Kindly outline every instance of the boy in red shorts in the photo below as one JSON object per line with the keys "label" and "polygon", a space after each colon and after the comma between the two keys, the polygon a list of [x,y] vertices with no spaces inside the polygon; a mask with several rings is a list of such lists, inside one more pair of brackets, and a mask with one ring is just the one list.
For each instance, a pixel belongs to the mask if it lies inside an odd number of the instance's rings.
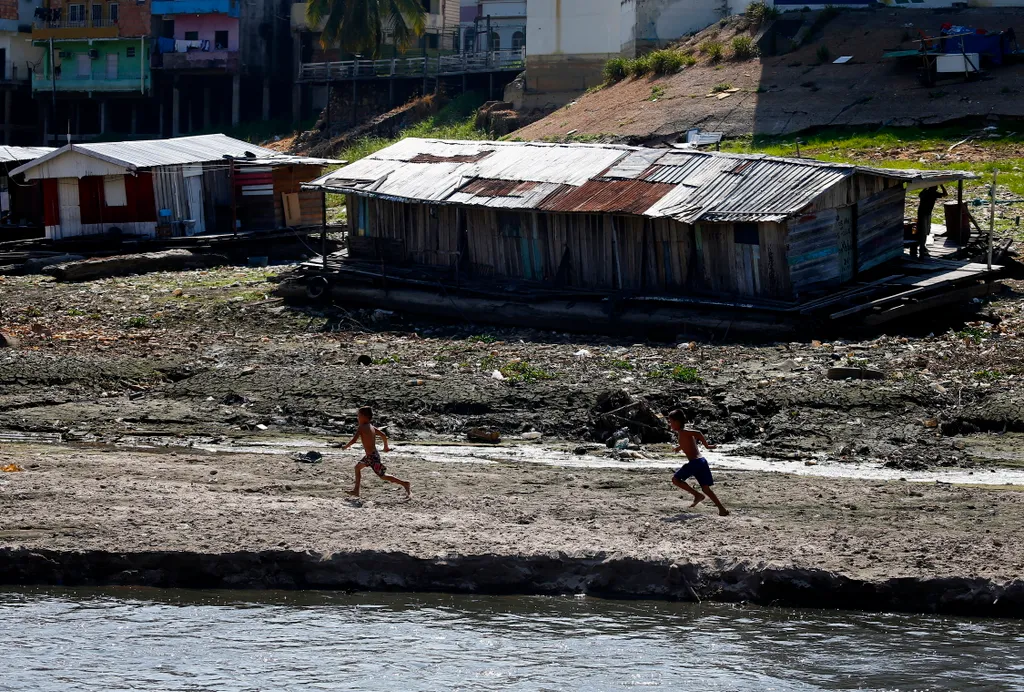
{"label": "boy in red shorts", "polygon": [[357,441],[361,441],[366,455],[355,465],[355,487],[348,494],[356,497],[360,495],[361,473],[363,468],[370,467],[381,479],[400,485],[405,489],[406,497],[411,497],[410,483],[386,474],[386,469],[376,448],[376,436],[383,438],[383,449],[385,453],[390,452],[388,438],[383,432],[372,425],[373,412],[371,407],[367,406],[358,409],[357,413],[359,426],[351,441],[342,449],[346,450],[353,446]]}
{"label": "boy in red shorts", "polygon": [[[670,427],[677,435],[678,445],[673,452],[684,452],[689,460],[673,476],[672,483],[693,496],[692,509],[708,496],[718,508],[720,516],[728,516],[729,512],[717,497],[712,488],[714,481],[707,460],[699,453],[698,442],[711,451],[715,447],[708,444],[702,433],[698,431],[691,431],[684,429],[687,421],[684,413],[679,409],[671,411],[668,415]],[[695,490],[685,481],[692,475],[703,490],[703,494]]]}

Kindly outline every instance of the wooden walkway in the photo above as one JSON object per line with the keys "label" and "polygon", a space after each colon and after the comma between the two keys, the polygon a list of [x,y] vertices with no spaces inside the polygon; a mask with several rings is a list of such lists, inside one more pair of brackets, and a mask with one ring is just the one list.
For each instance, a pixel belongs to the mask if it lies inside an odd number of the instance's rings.
{"label": "wooden walkway", "polygon": [[456,54],[447,56],[396,58],[377,60],[355,60],[332,62],[304,63],[299,66],[298,81],[305,83],[326,83],[339,81],[408,78],[439,77],[525,70],[525,49]]}

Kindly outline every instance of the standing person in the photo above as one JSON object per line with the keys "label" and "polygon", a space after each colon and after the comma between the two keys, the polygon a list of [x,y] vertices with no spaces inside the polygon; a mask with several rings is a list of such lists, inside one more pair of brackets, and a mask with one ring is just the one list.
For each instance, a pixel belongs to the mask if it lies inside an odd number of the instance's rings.
{"label": "standing person", "polygon": [[360,493],[361,473],[363,468],[369,467],[382,479],[402,486],[405,490],[407,498],[411,496],[410,488],[411,484],[394,476],[386,475],[386,467],[381,461],[380,455],[376,448],[376,437],[381,437],[383,441],[383,449],[385,453],[390,452],[388,437],[380,430],[372,425],[373,412],[371,407],[365,406],[358,409],[358,428],[352,439],[343,449],[347,450],[360,440],[363,444],[365,455],[355,466],[355,482],[354,489],[347,494],[358,497]]}
{"label": "standing person", "polygon": [[[684,452],[689,460],[673,476],[672,483],[694,497],[691,508],[696,506],[707,497],[718,507],[720,516],[728,516],[729,512],[713,491],[714,480],[707,461],[699,452],[698,443],[702,444],[708,450],[714,449],[714,446],[709,445],[701,432],[686,430],[685,426],[687,422],[685,415],[681,410],[675,409],[668,414],[670,427],[677,435],[678,444],[674,452]],[[693,476],[702,489],[703,493],[697,491],[684,481]]]}
{"label": "standing person", "polygon": [[911,256],[925,258],[929,256],[926,245],[930,234],[932,214],[937,200],[946,195],[945,189],[940,193],[938,187],[930,187],[921,190],[919,194],[919,204],[917,216],[917,246],[911,250]]}

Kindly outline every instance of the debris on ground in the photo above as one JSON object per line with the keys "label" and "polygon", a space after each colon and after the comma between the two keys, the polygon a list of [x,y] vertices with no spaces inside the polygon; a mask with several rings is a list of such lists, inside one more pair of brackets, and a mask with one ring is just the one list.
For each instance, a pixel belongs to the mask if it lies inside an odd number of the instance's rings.
{"label": "debris on ground", "polygon": [[295,453],[291,455],[292,459],[298,462],[314,464],[322,463],[323,455],[316,451],[312,450],[302,453]]}
{"label": "debris on ground", "polygon": [[630,395],[625,389],[606,392],[600,395],[592,411],[592,425],[595,430],[595,438],[606,442],[610,438],[616,441],[634,436],[638,437],[641,442],[648,443],[664,442],[670,439],[669,429],[663,418],[644,399]]}

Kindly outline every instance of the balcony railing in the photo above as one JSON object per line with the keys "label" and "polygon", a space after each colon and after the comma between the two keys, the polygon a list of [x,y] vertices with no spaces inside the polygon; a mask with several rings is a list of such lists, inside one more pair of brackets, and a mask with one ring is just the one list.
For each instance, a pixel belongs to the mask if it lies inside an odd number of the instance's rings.
{"label": "balcony railing", "polygon": [[178,52],[156,53],[152,56],[152,64],[153,69],[206,71],[210,70],[234,72],[239,69],[239,56],[237,51],[219,50],[191,50],[187,52]]}
{"label": "balcony railing", "polygon": [[31,81],[32,71],[27,61],[15,61],[11,60],[2,64],[2,73],[0,73],[0,82],[11,83],[18,83]]}
{"label": "balcony railing", "polygon": [[59,19],[35,19],[33,23],[33,29],[73,29],[96,28],[117,28],[117,20],[111,20],[108,18],[97,18],[71,19],[66,16],[64,16]]}
{"label": "balcony railing", "polygon": [[302,63],[297,79],[304,82],[322,82],[340,80],[427,76],[448,76],[473,73],[520,70],[525,68],[525,49],[516,49],[432,57],[396,58],[380,60],[359,60],[312,63]]}

